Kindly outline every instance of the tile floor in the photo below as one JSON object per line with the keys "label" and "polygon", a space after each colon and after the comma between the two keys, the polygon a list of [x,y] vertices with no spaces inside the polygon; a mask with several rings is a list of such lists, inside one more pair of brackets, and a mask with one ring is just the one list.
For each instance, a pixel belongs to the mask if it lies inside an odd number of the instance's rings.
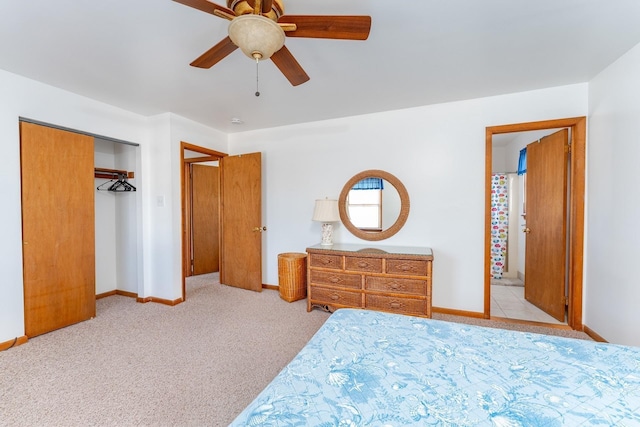
{"label": "tile floor", "polygon": [[513,319],[517,319],[556,324],[564,324],[544,312],[525,300],[524,295],[524,286],[515,284],[522,281],[516,280],[503,279],[500,281],[492,281],[491,290],[491,316],[502,317]]}

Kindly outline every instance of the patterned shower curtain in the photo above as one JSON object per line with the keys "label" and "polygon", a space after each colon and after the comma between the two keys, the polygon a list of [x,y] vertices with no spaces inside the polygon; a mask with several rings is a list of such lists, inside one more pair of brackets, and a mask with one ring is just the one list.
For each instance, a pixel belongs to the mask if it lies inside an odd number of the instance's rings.
{"label": "patterned shower curtain", "polygon": [[491,272],[492,278],[497,279],[502,278],[506,260],[508,221],[508,197],[507,193],[508,187],[507,174],[493,174],[491,188]]}

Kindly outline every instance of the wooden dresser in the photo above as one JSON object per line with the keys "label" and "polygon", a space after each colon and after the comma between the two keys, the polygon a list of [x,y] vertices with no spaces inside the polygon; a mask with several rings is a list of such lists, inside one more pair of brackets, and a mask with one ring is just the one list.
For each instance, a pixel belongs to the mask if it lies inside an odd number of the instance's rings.
{"label": "wooden dresser", "polygon": [[307,307],[308,312],[315,306],[328,311],[346,307],[370,309],[426,317],[431,317],[432,262],[433,256],[431,248],[418,247],[367,246],[352,244],[334,244],[330,246],[315,245],[306,249],[308,254],[307,267],[308,276],[307,285],[308,294]]}

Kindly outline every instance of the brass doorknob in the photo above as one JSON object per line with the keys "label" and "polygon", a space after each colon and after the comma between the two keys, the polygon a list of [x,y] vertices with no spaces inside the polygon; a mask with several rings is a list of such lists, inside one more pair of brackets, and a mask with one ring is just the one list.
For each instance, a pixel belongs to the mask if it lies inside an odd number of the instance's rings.
{"label": "brass doorknob", "polygon": [[523,232],[528,234],[529,233],[531,232],[530,228],[527,227],[522,230]]}
{"label": "brass doorknob", "polygon": [[255,232],[262,232],[267,230],[267,227],[265,226],[261,226],[263,227],[254,227],[253,230]]}

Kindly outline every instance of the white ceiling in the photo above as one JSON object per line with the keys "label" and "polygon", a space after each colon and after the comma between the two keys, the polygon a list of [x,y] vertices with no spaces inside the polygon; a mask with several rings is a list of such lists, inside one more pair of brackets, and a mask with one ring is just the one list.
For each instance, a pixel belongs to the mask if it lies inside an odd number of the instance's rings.
{"label": "white ceiling", "polygon": [[[228,21],[169,0],[1,0],[0,5],[0,68],[144,115],[153,115],[169,111],[226,132],[236,132],[543,88],[588,81],[640,41],[640,0],[285,0],[286,14],[371,15],[372,31],[367,41],[288,38],[285,43],[312,80],[293,88],[270,60],[259,66],[260,97],[256,97],[256,65],[238,50],[207,71],[187,65],[226,35]],[[231,125],[231,118],[241,118],[243,125]]]}

